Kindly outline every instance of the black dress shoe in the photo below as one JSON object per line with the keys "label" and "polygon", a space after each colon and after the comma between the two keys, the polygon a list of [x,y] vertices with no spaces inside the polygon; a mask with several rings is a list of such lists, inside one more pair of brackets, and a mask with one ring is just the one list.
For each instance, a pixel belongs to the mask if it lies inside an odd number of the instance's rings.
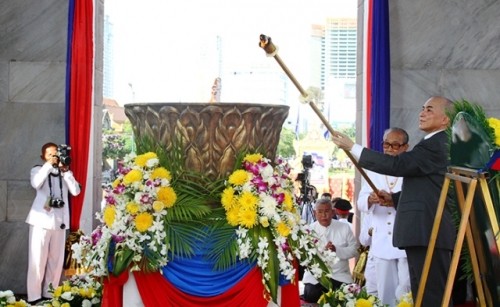
{"label": "black dress shoe", "polygon": [[43,301],[43,298],[38,299],[33,301],[27,301],[28,304],[34,306],[35,306],[42,301]]}

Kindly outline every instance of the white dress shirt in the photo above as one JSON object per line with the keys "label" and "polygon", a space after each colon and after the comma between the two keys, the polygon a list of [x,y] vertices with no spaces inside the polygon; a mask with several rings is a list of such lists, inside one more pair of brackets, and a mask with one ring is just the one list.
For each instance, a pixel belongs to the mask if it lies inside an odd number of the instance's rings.
{"label": "white dress shirt", "polygon": [[[330,240],[336,248],[336,254],[339,259],[331,268],[333,279],[345,283],[352,283],[353,280],[348,261],[351,258],[357,256],[358,252],[357,250],[359,245],[349,225],[335,220],[332,220],[331,224],[327,227],[322,226],[316,221],[310,225],[310,229],[316,233],[320,241],[318,244],[320,244],[325,247]],[[305,270],[302,282],[304,283],[317,284],[318,282],[308,270]]]}
{"label": "white dress shirt", "polygon": [[68,230],[70,225],[69,211],[68,192],[75,196],[80,193],[80,186],[70,170],[61,174],[62,194],[62,198],[65,204],[62,208],[47,208],[46,203],[50,195],[49,179],[51,181],[52,191],[52,196],[59,198],[61,197],[61,192],[59,178],[57,175],[58,170],[53,167],[48,161],[41,166],[36,166],[31,169],[31,185],[36,191],[36,195],[28,215],[26,219],[26,223],[47,229],[59,229],[63,223]]}

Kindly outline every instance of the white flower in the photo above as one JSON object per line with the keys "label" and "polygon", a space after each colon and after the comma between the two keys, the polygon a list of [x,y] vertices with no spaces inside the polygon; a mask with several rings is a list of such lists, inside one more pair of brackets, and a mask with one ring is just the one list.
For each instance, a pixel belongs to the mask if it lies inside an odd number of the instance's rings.
{"label": "white flower", "polygon": [[274,171],[273,167],[269,164],[267,164],[267,166],[263,168],[262,168],[260,173],[264,180],[268,179],[268,180],[274,175]]}
{"label": "white flower", "polygon": [[259,196],[260,197],[259,210],[261,214],[269,218],[272,218],[276,213],[277,202],[275,198],[271,196],[264,193],[260,193]]}
{"label": "white flower", "polygon": [[4,291],[0,291],[0,298],[5,297],[7,297],[14,296],[13,292],[11,290],[8,290]]}
{"label": "white flower", "polygon": [[151,158],[153,159],[149,159],[146,163],[146,166],[150,168],[151,168],[159,164],[159,160],[156,158]]}
{"label": "white flower", "polygon": [[92,302],[90,300],[86,299],[85,298],[82,302],[82,307],[90,307],[92,306]]}
{"label": "white flower", "polygon": [[73,300],[74,296],[73,298],[73,293],[69,291],[68,291],[66,292],[65,292],[61,294],[61,298],[67,301],[69,301]]}

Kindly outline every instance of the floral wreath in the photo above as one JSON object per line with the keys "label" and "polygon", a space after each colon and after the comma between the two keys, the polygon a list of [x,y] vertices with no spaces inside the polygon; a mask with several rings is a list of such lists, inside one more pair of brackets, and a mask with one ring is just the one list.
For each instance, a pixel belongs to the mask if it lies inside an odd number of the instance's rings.
{"label": "floral wreath", "polygon": [[268,159],[259,154],[247,154],[241,164],[242,168],[234,171],[229,177],[221,197],[221,202],[226,214],[227,223],[235,228],[239,259],[255,260],[263,275],[263,283],[270,299],[276,302],[280,273],[286,280],[293,281],[296,273],[294,263],[295,259],[303,266],[307,268],[320,283],[326,287],[331,288],[330,280],[331,276],[329,267],[338,261],[336,254],[317,245],[318,239],[307,227],[304,221],[300,217],[297,203],[293,191],[293,182],[290,178],[291,167],[282,160],[278,159],[274,168]]}

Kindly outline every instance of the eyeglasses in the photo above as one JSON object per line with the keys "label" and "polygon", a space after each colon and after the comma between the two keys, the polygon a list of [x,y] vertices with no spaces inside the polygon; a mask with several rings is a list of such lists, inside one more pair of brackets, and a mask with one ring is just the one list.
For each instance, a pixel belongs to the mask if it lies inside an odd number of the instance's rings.
{"label": "eyeglasses", "polygon": [[382,145],[384,149],[386,149],[391,148],[395,150],[399,150],[402,146],[406,145],[406,143],[402,144],[396,143],[392,143],[392,144],[388,142],[382,142]]}

